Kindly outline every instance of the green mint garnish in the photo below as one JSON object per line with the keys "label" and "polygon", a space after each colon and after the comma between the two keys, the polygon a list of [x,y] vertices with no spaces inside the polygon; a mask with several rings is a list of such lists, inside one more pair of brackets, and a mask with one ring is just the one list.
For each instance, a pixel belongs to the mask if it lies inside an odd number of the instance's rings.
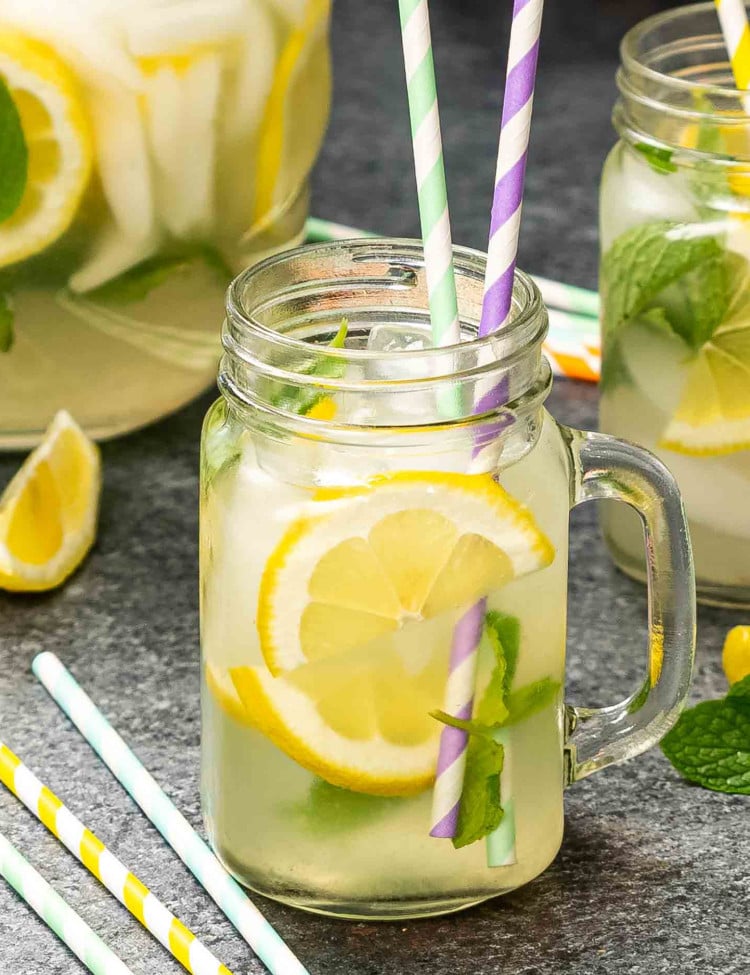
{"label": "green mint garnish", "polygon": [[305,799],[290,805],[289,810],[294,819],[299,821],[308,832],[322,837],[327,836],[334,837],[364,827],[380,817],[405,800],[399,798],[375,796],[355,792],[332,785],[316,777],[312,783]]}
{"label": "green mint garnish", "polygon": [[[703,272],[711,276],[723,256],[723,250],[717,237],[702,233],[696,234],[693,226],[664,220],[640,225],[630,229],[617,238],[602,260],[601,271],[601,286],[604,311],[603,326],[606,336],[651,307],[664,290],[692,272]],[[714,313],[717,323],[723,315],[723,307],[720,314]]]}
{"label": "green mint garnish", "polygon": [[11,348],[13,343],[14,335],[13,325],[14,321],[14,317],[12,305],[12,299],[8,293],[0,291],[0,353],[8,352]]}
{"label": "green mint garnish", "polygon": [[97,288],[87,292],[86,297],[90,300],[106,304],[122,305],[142,301],[155,289],[177,274],[188,274],[196,261],[202,261],[216,272],[226,284],[232,277],[231,270],[226,266],[218,253],[211,248],[200,246],[177,254],[156,256],[145,260]]}
{"label": "green mint garnish", "polygon": [[750,675],[733,686],[723,700],[707,701],[685,711],[661,743],[662,751],[680,774],[689,781],[711,790],[726,793],[750,795]]}
{"label": "green mint garnish", "polygon": [[514,692],[507,699],[506,704],[509,714],[506,724],[510,725],[518,723],[547,707],[555,701],[560,691],[560,683],[549,678],[543,678]]}
{"label": "green mint garnish", "polygon": [[[304,386],[293,386],[289,384],[279,384],[274,381],[274,386],[282,386],[270,395],[272,405],[287,412],[306,415],[322,400],[326,397],[327,393],[314,391]],[[318,376],[328,378],[339,378],[344,375],[346,368],[346,361],[332,356],[312,358],[297,365],[293,371],[303,376]],[[329,344],[329,348],[344,348],[348,332],[348,319],[342,318],[336,334]]]}
{"label": "green mint garnish", "polygon": [[645,157],[651,167],[658,173],[665,174],[677,172],[678,167],[672,162],[673,151],[664,147],[658,147],[644,142],[640,142],[635,144],[634,148]]}
{"label": "green mint garnish", "polygon": [[627,370],[621,358],[618,347],[621,329],[635,321],[666,329],[683,340],[690,349],[697,350],[709,339],[726,314],[732,294],[732,281],[737,261],[746,266],[744,259],[728,254],[717,237],[703,232],[697,233],[692,225],[668,221],[656,221],[634,227],[619,236],[601,260],[600,283],[604,313],[602,326],[605,352],[602,386],[608,388],[627,378]]}
{"label": "green mint garnish", "polygon": [[28,171],[28,151],[18,110],[1,75],[0,78],[0,223],[12,216],[20,204],[26,187]]}
{"label": "green mint garnish", "polygon": [[455,849],[459,849],[482,839],[494,831],[501,823],[504,812],[502,807],[500,791],[500,780],[504,759],[504,746],[484,734],[471,734],[467,751],[461,802],[456,833],[452,841]]}
{"label": "green mint garnish", "polygon": [[503,744],[497,739],[503,728],[519,722],[552,703],[559,692],[560,684],[547,677],[511,693],[520,647],[520,622],[516,617],[496,611],[486,613],[481,653],[488,647],[493,652],[494,664],[489,681],[476,710],[476,717],[469,720],[457,719],[441,711],[432,712],[432,716],[443,723],[466,731],[469,735],[463,786],[456,834],[453,840],[454,847],[460,848],[486,837],[498,827],[503,816],[500,780],[504,757]]}

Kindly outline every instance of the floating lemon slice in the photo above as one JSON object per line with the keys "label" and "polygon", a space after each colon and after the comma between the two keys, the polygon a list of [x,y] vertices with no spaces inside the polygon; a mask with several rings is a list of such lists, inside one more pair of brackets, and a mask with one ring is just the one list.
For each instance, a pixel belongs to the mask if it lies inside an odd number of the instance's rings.
{"label": "floating lemon slice", "polygon": [[75,76],[50,47],[16,32],[0,30],[0,73],[18,110],[28,151],[28,177],[24,194],[16,211],[0,225],[0,266],[14,263],[39,252],[62,235],[72,221],[89,178],[93,152],[88,121],[82,105]]}
{"label": "floating lemon slice", "polygon": [[[250,723],[299,764],[331,784],[370,794],[394,796],[416,794],[429,786],[434,777],[441,726],[429,713],[442,706],[451,630],[443,620],[442,640],[434,634],[421,634],[421,625],[399,647],[385,640],[374,645],[375,653],[365,652],[302,667],[287,675],[275,679],[262,667],[237,667],[229,671],[237,693],[231,713],[239,720]],[[226,710],[232,699],[226,692],[221,700]]]}
{"label": "floating lemon slice", "polygon": [[660,446],[680,453],[702,456],[726,454],[750,448],[750,274],[746,260],[738,258],[733,265],[728,290],[732,297],[724,321],[709,340],[700,349],[687,367],[687,375],[678,406],[660,441]]}
{"label": "floating lemon slice", "polygon": [[0,498],[0,588],[19,591],[36,591],[54,588],[76,569],[94,541],[101,480],[98,450],[66,412],[61,411],[56,416],[38,447],[32,452]]}
{"label": "floating lemon slice", "polygon": [[364,487],[320,490],[314,498],[311,516],[294,521],[269,559],[259,588],[258,627],[266,666],[234,667],[225,672],[209,667],[208,685],[222,708],[237,720],[255,727],[300,765],[334,785],[370,794],[393,796],[414,794],[428,787],[433,780],[441,726],[429,713],[443,705],[453,626],[464,606],[525,574],[548,565],[554,550],[528,511],[487,475],[404,472],[378,477]]}
{"label": "floating lemon slice", "polygon": [[262,652],[269,670],[275,675],[315,661],[337,656],[403,627],[407,623],[434,618],[502,587],[512,579],[545,566],[553,559],[553,548],[537,526],[531,514],[489,476],[431,472],[401,472],[377,478],[365,487],[320,490],[315,496],[312,515],[292,523],[267,562],[260,584],[257,620]]}

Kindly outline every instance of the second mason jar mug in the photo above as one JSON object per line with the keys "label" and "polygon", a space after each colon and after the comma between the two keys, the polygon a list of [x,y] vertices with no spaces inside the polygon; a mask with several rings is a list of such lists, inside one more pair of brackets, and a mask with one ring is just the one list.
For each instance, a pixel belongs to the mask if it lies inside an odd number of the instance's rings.
{"label": "second mason jar mug", "polygon": [[[548,319],[538,291],[527,275],[517,273],[511,322],[495,336],[477,338],[486,265],[481,254],[456,248],[455,265],[464,343],[430,349],[428,303],[422,247],[410,241],[360,240],[301,248],[270,259],[239,276],[229,290],[219,385],[222,394],[205,419],[201,464],[202,797],[208,833],[217,855],[238,880],[258,892],[306,909],[347,917],[397,918],[453,911],[528,883],[552,862],[562,841],[564,785],[646,750],[671,727],[688,690],[694,639],[694,582],[685,522],[673,478],[658,460],[632,444],[559,426],[544,409],[551,373],[540,349]],[[571,506],[599,497],[624,501],[640,513],[646,530],[649,574],[649,663],[640,689],[620,705],[580,709],[563,702],[567,588],[568,517]]]}
{"label": "second mason jar mug", "polygon": [[[688,6],[645,20],[623,38],[618,82],[620,94],[613,116],[619,139],[606,161],[601,184],[600,214],[603,363],[601,383],[601,430],[638,442],[658,454],[674,474],[682,492],[690,526],[699,599],[725,605],[750,605],[750,252],[750,118],[747,94],[736,90],[713,3]],[[604,513],[604,532],[616,562],[627,572],[643,579],[645,573],[639,519],[619,505]]]}

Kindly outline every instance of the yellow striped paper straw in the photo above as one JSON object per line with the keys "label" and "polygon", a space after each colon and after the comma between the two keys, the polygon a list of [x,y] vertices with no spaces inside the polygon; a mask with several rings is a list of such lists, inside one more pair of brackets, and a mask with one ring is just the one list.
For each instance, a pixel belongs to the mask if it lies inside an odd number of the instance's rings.
{"label": "yellow striped paper straw", "polygon": [[86,967],[95,975],[134,975],[131,971],[42,876],[1,833],[0,836],[0,874],[24,901]]}
{"label": "yellow striped paper straw", "polygon": [[0,780],[48,829],[130,912],[192,975],[231,975],[230,971],[214,957],[186,926],[180,922],[138,878],[105,847],[103,843],[74,816],[54,793],[49,790],[22,762],[7,746],[0,742]]}
{"label": "yellow striped paper straw", "polygon": [[744,91],[750,88],[750,29],[746,9],[743,0],[714,0],[737,88]]}

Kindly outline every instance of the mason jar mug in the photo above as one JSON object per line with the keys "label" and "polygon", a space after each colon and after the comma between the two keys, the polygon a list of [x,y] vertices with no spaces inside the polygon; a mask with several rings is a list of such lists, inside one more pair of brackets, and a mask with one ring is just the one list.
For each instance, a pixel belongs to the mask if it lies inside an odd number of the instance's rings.
{"label": "mason jar mug", "polygon": [[[260,893],[308,909],[345,917],[393,918],[450,912],[525,884],[551,864],[562,840],[564,785],[643,751],[668,731],[685,697],[691,669],[695,621],[692,566],[681,504],[673,479],[659,461],[632,444],[559,426],[544,409],[551,373],[540,351],[548,320],[539,292],[524,273],[516,277],[512,322],[495,336],[478,339],[485,257],[461,248],[454,253],[464,342],[448,348],[429,348],[429,314],[422,249],[415,241],[360,240],[301,248],[267,260],[236,278],[228,294],[219,398],[205,420],[201,465],[202,797],[209,838],[220,859],[238,880]],[[568,521],[570,506],[599,497],[622,500],[640,512],[648,539],[650,621],[649,666],[639,693],[611,708],[581,709],[563,703],[567,589]]]}
{"label": "mason jar mug", "polygon": [[[645,445],[667,464],[680,485],[690,526],[699,600],[728,605],[750,605],[750,220],[750,101],[735,88],[713,3],[687,6],[646,20],[624,37],[618,81],[620,95],[613,116],[619,139],[605,163],[601,186],[600,214],[603,363],[601,386],[601,430]],[[638,517],[621,506],[605,507],[603,524],[607,541],[617,564],[632,576],[646,577]]]}

